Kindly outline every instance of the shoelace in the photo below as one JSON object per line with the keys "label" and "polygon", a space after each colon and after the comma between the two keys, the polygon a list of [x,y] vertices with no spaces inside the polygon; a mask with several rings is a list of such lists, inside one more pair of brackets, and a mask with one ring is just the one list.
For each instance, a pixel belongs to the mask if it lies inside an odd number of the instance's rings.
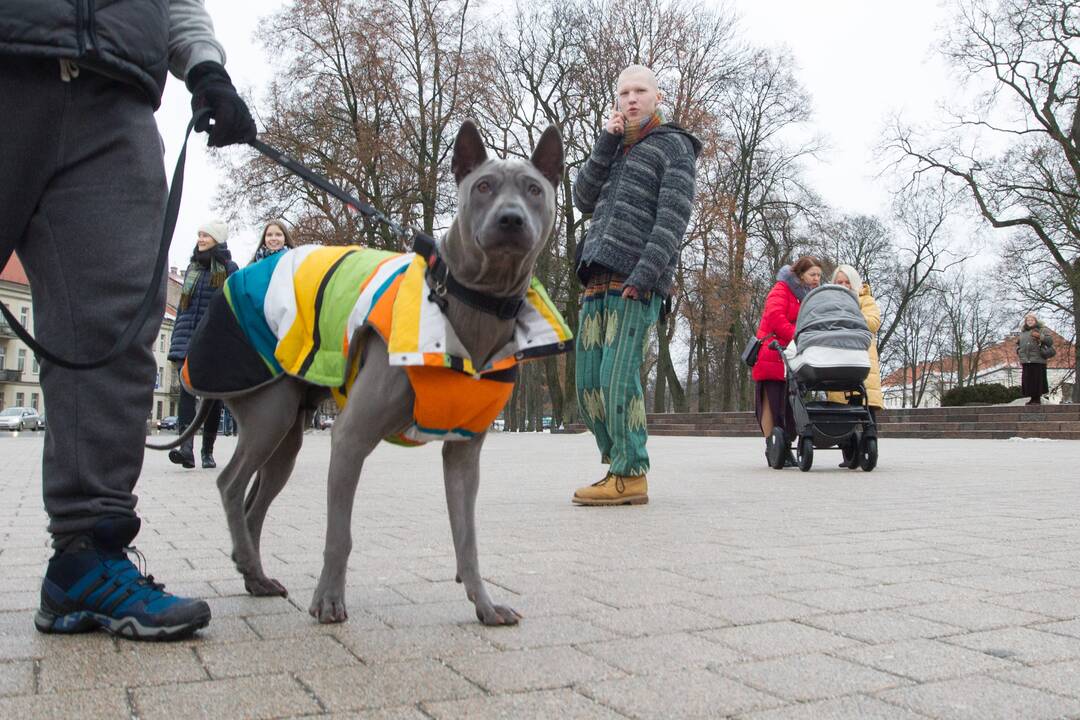
{"label": "shoelace", "polygon": [[147,574],[145,569],[146,565],[146,558],[135,546],[128,546],[123,549],[126,555],[130,556],[134,555],[139,564],[131,563],[129,557],[125,557],[126,563],[137,572],[137,576],[131,582],[139,586],[145,587],[149,591],[156,597],[158,595],[164,595],[164,584],[155,582],[152,574]]}
{"label": "shoelace", "polygon": [[625,492],[625,481],[622,476],[609,474],[599,481],[592,484],[593,487],[605,486],[612,477],[614,477],[616,482],[616,488],[617,492],[621,493]]}

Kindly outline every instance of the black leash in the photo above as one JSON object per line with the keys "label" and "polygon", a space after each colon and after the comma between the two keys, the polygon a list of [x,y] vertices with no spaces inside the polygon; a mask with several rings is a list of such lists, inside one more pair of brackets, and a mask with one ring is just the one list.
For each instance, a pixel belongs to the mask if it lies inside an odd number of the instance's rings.
{"label": "black leash", "polygon": [[[432,298],[445,310],[447,291],[472,307],[504,319],[514,318],[525,300],[517,297],[506,298],[491,296],[470,289],[460,284],[451,274],[448,267],[438,254],[436,240],[427,234],[400,226],[372,205],[349,194],[309,168],[262,141],[253,138],[248,144],[268,158],[318,188],[340,200],[349,208],[375,221],[386,225],[392,233],[407,244],[411,237],[413,250],[425,257],[434,283]],[[203,108],[194,114],[188,125],[171,181],[154,273],[138,312],[107,354],[93,361],[76,361],[65,358],[45,348],[19,323],[6,305],[0,302],[0,312],[16,335],[39,357],[66,369],[87,370],[99,368],[111,362],[128,349],[156,307],[155,299],[168,261],[168,253],[178,216],[182,193],[188,141],[195,126],[211,110]]]}
{"label": "black leash", "polygon": [[154,273],[138,312],[107,354],[98,359],[90,361],[75,361],[60,356],[46,349],[17,321],[7,306],[0,302],[0,311],[14,332],[37,356],[64,368],[75,370],[89,370],[104,366],[126,351],[145,324],[151,313],[158,307],[155,300],[160,287],[168,260],[168,253],[177,220],[181,199],[188,140],[195,125],[210,110],[204,107],[194,114],[186,129],[185,138],[173,174],[168,197]]}
{"label": "black leash", "polygon": [[257,139],[249,142],[251,146],[268,158],[318,188],[338,199],[351,209],[387,226],[389,230],[407,244],[410,237],[412,250],[426,259],[433,287],[430,297],[445,311],[447,292],[470,306],[504,320],[515,318],[525,301],[524,297],[501,297],[484,294],[466,287],[454,278],[446,264],[439,255],[435,239],[423,232],[402,228],[373,206],[349,194],[332,183],[326,178],[269,145]]}

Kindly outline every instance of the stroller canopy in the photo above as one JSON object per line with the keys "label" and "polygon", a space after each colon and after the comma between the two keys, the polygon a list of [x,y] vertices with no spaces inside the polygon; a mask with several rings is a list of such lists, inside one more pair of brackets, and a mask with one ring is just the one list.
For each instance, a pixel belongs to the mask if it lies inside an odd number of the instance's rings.
{"label": "stroller canopy", "polygon": [[824,285],[808,293],[801,303],[796,325],[795,342],[797,352],[791,364],[800,379],[811,383],[825,381],[842,384],[849,382],[856,387],[867,375],[870,367],[868,353],[872,338],[854,293],[840,285]]}

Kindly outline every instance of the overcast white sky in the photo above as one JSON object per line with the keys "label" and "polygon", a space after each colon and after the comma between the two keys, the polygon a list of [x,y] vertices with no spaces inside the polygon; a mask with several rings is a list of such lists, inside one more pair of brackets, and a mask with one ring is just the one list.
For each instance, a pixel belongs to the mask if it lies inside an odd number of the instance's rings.
{"label": "overcast white sky", "polygon": [[[814,128],[829,144],[819,159],[806,163],[811,185],[833,206],[847,212],[886,213],[889,206],[889,182],[875,177],[879,169],[873,154],[887,119],[899,111],[909,120],[932,120],[953,83],[933,51],[944,15],[940,0],[908,0],[904,2],[869,0],[734,0],[746,37],[756,44],[790,47],[799,67],[798,76],[813,98]],[[258,4],[225,0],[205,0],[228,56],[227,68],[239,87],[261,94],[272,73],[262,46],[254,40],[261,20],[285,4],[282,0],[261,0]],[[199,223],[212,215],[219,178],[208,157],[203,134],[190,143],[183,203],[170,257],[172,266],[186,267]],[[190,96],[180,82],[170,77],[163,104],[156,117],[166,146],[166,166],[170,175],[190,113]],[[233,226],[228,243],[242,266],[253,252],[260,228]]]}

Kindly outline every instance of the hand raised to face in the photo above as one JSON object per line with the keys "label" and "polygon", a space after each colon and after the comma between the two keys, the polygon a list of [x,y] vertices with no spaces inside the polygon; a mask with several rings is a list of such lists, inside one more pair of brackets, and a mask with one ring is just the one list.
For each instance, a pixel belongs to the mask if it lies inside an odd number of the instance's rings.
{"label": "hand raised to face", "polygon": [[618,108],[618,101],[616,100],[613,104],[610,115],[605,126],[606,131],[615,135],[623,135],[625,127],[625,118]]}

